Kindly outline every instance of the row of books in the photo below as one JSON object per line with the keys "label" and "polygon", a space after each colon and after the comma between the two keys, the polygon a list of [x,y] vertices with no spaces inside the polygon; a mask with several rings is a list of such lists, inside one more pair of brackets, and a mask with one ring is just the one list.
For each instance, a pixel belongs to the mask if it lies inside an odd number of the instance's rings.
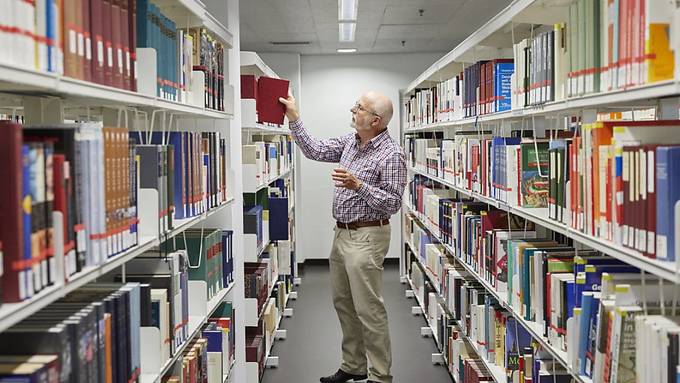
{"label": "row of books", "polygon": [[[0,163],[6,179],[13,181],[3,198],[2,207],[9,214],[0,234],[4,249],[4,272],[2,276],[2,302],[16,302],[26,299],[62,278],[67,279],[84,268],[98,265],[138,244],[138,202],[140,189],[153,189],[159,192],[159,230],[164,233],[173,227],[173,219],[193,217],[226,201],[226,142],[216,133],[171,132],[167,137],[161,133],[153,133],[147,141],[141,132],[130,132],[124,128],[105,127],[97,122],[52,126],[24,126],[3,121],[2,130],[3,155]],[[57,264],[54,254],[56,243],[66,256],[63,268]]]}
{"label": "row of books", "polygon": [[[123,128],[104,128],[101,123],[85,123],[57,126],[25,126],[2,121],[0,171],[9,184],[1,198],[0,207],[6,214],[0,232],[4,253],[2,284],[2,302],[16,302],[29,298],[47,286],[54,284],[59,276],[67,278],[86,267],[95,266],[137,244],[137,193],[139,182],[139,160],[135,147],[128,142],[128,131]],[[61,245],[65,258],[63,270],[58,270],[54,255],[56,243]]]}
{"label": "row of books", "polygon": [[656,0],[632,1],[595,1],[580,0],[570,4],[568,21],[565,26],[567,30],[566,37],[568,72],[564,82],[568,97],[596,92],[601,92],[672,79],[676,65],[674,51],[679,47],[667,37],[677,34],[676,26],[673,22],[673,14],[677,11],[674,4]]}
{"label": "row of books", "polygon": [[[292,168],[293,162],[293,142],[289,136],[259,136],[253,136],[253,143],[242,146],[242,160],[243,165],[254,165],[255,184],[260,185],[268,183]],[[248,172],[248,176],[252,175]]]}
{"label": "row of books", "polygon": [[159,193],[159,210],[163,219],[161,223],[161,231],[167,231],[173,227],[173,219],[185,219],[203,214],[208,210],[219,206],[228,199],[226,187],[227,183],[227,142],[219,132],[155,132],[148,135],[143,132],[130,132],[130,140],[135,142],[142,159],[142,187],[156,189]]}
{"label": "row of books", "polygon": [[190,229],[183,232],[180,238],[165,242],[161,249],[165,251],[186,250],[190,266],[189,271],[189,279],[202,281],[206,282],[208,300],[212,299],[224,288],[228,287],[233,281],[233,231],[229,230],[209,229]]}
{"label": "row of books", "polygon": [[455,121],[467,117],[525,107],[600,92],[604,92],[673,79],[676,64],[675,50],[680,49],[675,41],[667,36],[678,35],[672,22],[676,5],[659,0],[629,1],[603,1],[579,0],[570,3],[567,22],[533,28],[531,36],[516,43],[513,47],[513,58],[509,60],[480,61],[466,68],[464,72],[431,88],[416,89],[404,106],[409,128],[437,122]]}
{"label": "row of books", "polygon": [[281,97],[286,98],[289,93],[289,80],[246,74],[241,74],[241,100],[243,119],[245,125],[257,123],[266,123],[280,125],[284,124],[285,110],[285,106],[277,101]]}
{"label": "row of books", "polygon": [[[657,323],[656,317],[647,315],[664,311],[658,307],[671,307],[673,299],[673,285],[662,285],[658,279],[641,277],[639,269],[589,250],[576,250],[562,238],[541,238],[530,226],[528,230],[522,222],[511,222],[505,214],[473,202],[463,201],[458,210],[448,214],[443,207],[438,219],[423,210],[418,223],[407,217],[406,234],[414,249],[413,259],[425,266],[434,286],[433,292],[439,291],[449,311],[459,320],[468,321],[476,315],[465,311],[465,303],[472,300],[460,296],[470,278],[476,286],[477,294],[484,294],[479,304],[490,301],[495,310],[511,311],[515,318],[534,326],[554,349],[566,352],[570,366],[595,381],[615,381],[614,374],[618,373],[627,376],[624,380],[635,379],[636,374],[648,374],[645,368],[635,368],[634,358],[643,356],[638,347],[648,347],[652,351],[678,342],[672,338],[659,344],[666,334],[653,339],[655,343],[636,343],[641,330],[621,330],[623,320]],[[485,325],[501,322],[484,306],[487,322],[478,324],[480,330],[468,334],[487,353],[486,360],[493,360],[492,349],[484,347],[497,338]],[[677,359],[660,362],[642,358],[637,363],[654,368],[656,376],[676,376]],[[449,218],[458,229],[449,240],[438,233],[449,226]],[[476,275],[468,275],[457,263],[465,263]],[[496,364],[506,368],[496,354]],[[443,221],[441,228],[436,224]]]}
{"label": "row of books", "polygon": [[6,30],[0,39],[0,45],[15,54],[5,56],[2,60],[6,63],[46,72],[51,72],[82,80],[132,91],[137,91],[138,66],[137,61],[137,48],[154,48],[157,55],[157,71],[158,96],[172,101],[187,102],[186,92],[191,89],[193,71],[205,72],[204,103],[206,108],[224,111],[224,46],[212,37],[207,30],[198,28],[178,29],[173,21],[162,13],[159,7],[148,0],[78,0],[67,5],[55,0],[32,2],[11,2],[3,24]]}
{"label": "row of books", "polygon": [[511,109],[511,94],[512,76],[515,71],[515,65],[511,59],[497,59],[489,61],[481,61],[464,69],[461,73],[430,88],[416,89],[409,99],[405,104],[408,127],[415,127],[426,124],[459,120],[463,118],[486,114],[506,111]]}
{"label": "row of books", "polygon": [[[140,335],[142,329],[146,327],[166,328],[168,300],[158,299],[159,295],[167,295],[171,290],[164,288],[155,288],[156,279],[149,283],[102,283],[90,284],[52,304],[21,323],[0,334],[3,345],[0,349],[0,380],[5,381],[56,382],[139,382],[143,360],[153,355],[141,355],[142,345]],[[228,372],[234,357],[234,316],[230,303],[224,303],[208,320],[209,324],[203,329],[201,338],[192,341],[181,358],[184,376],[201,379],[183,381],[222,382],[223,375]],[[171,340],[162,339],[161,344],[176,346],[176,336]],[[166,350],[160,357],[170,358]]]}
{"label": "row of books", "polygon": [[150,298],[151,288],[137,283],[117,284],[89,284],[52,304],[13,327],[1,333],[0,362],[0,374],[3,380],[66,382],[120,382],[137,381],[141,371],[140,338],[140,326],[151,326],[152,314],[150,305],[141,303]]}
{"label": "row of books", "polygon": [[193,71],[200,71],[204,73],[204,106],[209,109],[224,110],[224,47],[204,28],[179,29],[173,20],[164,15],[159,6],[148,0],[137,0],[137,48],[152,48],[156,51],[157,91],[157,96],[173,101],[188,102],[188,93],[193,87]]}
{"label": "row of books", "polygon": [[443,356],[446,367],[456,382],[475,383],[486,381],[494,381],[493,376],[475,352],[465,347],[457,322],[439,302],[438,295],[428,280],[424,272],[417,262],[407,263],[407,272],[416,298],[422,307],[436,343]]}
{"label": "row of books", "polygon": [[407,145],[412,167],[450,182],[455,186],[502,202],[508,205],[530,208],[547,208],[547,217],[586,234],[636,250],[648,257],[675,262],[675,221],[672,208],[680,198],[675,191],[675,169],[679,150],[677,139],[680,126],[677,121],[600,121],[590,124],[581,124],[576,134],[566,131],[550,133],[551,138],[494,137],[487,132],[468,134],[462,132],[449,139],[409,137]]}
{"label": "row of books", "polygon": [[163,377],[161,381],[167,383],[196,382],[201,383],[221,383],[226,375],[230,374],[232,365],[235,359],[235,335],[234,331],[235,325],[234,311],[231,302],[223,302],[208,320],[208,324],[203,327],[200,337],[192,340],[183,353],[179,374],[172,373]]}

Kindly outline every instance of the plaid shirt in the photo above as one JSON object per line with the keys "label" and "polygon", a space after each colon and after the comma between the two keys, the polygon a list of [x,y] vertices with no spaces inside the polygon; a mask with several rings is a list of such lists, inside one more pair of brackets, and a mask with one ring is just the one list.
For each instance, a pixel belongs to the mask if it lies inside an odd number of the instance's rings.
{"label": "plaid shirt", "polygon": [[385,131],[372,139],[361,149],[359,137],[354,132],[338,138],[322,140],[312,137],[304,127],[302,121],[298,120],[290,123],[292,135],[300,149],[307,158],[318,161],[336,163],[362,181],[362,187],[356,191],[341,187],[335,187],[333,206],[333,217],[343,223],[387,219],[401,208],[402,197],[407,181],[407,174],[404,154],[398,143]]}

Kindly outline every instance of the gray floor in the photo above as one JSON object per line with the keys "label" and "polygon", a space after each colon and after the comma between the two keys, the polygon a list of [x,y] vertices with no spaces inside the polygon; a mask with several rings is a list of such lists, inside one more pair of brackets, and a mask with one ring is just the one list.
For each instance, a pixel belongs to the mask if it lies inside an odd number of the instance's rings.
{"label": "gray floor", "polygon": [[[287,339],[275,343],[272,354],[279,356],[279,367],[265,370],[263,383],[309,383],[318,382],[320,376],[335,372],[339,366],[341,354],[340,350],[341,334],[339,323],[331,301],[330,283],[327,266],[306,266],[302,284],[298,289],[298,301],[290,301],[289,306],[294,308],[294,317],[284,319],[282,325],[287,331]],[[420,327],[426,325],[424,318],[411,315],[411,306],[416,304],[414,300],[405,298],[405,286],[399,282],[398,267],[394,265],[385,267],[384,282],[384,297],[388,311],[393,353],[393,365],[392,372],[395,383],[448,383],[452,381],[444,367],[431,365],[431,353],[437,351],[432,339],[421,338]]]}

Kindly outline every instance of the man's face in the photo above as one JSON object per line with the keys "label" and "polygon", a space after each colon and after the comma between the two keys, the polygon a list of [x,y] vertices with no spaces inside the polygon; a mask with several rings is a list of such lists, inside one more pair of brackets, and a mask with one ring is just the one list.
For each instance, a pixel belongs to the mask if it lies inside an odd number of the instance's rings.
{"label": "man's face", "polygon": [[352,119],[351,126],[358,131],[370,131],[376,128],[378,123],[379,118],[378,114],[369,107],[369,103],[362,96],[355,104],[350,110],[352,113]]}

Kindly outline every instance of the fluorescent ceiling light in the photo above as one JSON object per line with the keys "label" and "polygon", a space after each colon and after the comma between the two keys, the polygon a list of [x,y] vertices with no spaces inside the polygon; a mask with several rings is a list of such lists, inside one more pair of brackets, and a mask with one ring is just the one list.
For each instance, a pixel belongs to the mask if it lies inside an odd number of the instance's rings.
{"label": "fluorescent ceiling light", "polygon": [[341,53],[354,53],[358,50],[355,48],[340,48],[336,50],[338,51],[336,52]]}
{"label": "fluorescent ceiling light", "polygon": [[358,0],[338,0],[338,13],[339,11],[338,17],[339,21],[357,21]]}
{"label": "fluorescent ceiling light", "polygon": [[354,42],[355,38],[356,23],[339,23],[339,42]]}

